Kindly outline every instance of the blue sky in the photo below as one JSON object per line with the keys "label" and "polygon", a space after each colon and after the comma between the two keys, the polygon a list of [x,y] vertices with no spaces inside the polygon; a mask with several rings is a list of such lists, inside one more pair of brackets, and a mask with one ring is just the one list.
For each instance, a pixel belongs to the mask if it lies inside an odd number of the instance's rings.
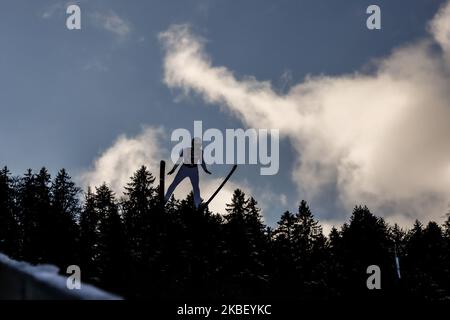
{"label": "blue sky", "polygon": [[[243,127],[247,125],[226,110],[212,106],[196,93],[184,97],[179,89],[164,83],[164,50],[158,35],[176,24],[188,24],[192,33],[206,39],[204,48],[215,66],[224,66],[237,77],[252,76],[261,81],[270,81],[274,91],[282,94],[309,75],[337,76],[371,68],[371,60],[388,56],[394,48],[428,37],[426,27],[444,1],[428,0],[401,1],[397,0],[364,1],[360,0],[336,1],[311,0],[303,1],[216,1],[212,0],[164,1],[72,1],[82,9],[82,31],[68,31],[65,26],[67,1],[41,1],[4,0],[0,13],[0,37],[3,41],[0,53],[0,137],[1,163],[8,165],[15,174],[20,174],[28,168],[46,166],[53,172],[65,166],[75,177],[91,166],[94,160],[112,145],[119,135],[137,136],[144,126],[162,126],[167,133],[178,127],[192,128],[193,120],[203,120],[205,126],[223,129]],[[278,175],[271,177],[259,176],[259,167],[246,167],[239,170],[236,181],[242,181],[254,191],[257,198],[271,192],[285,195],[287,201],[268,203],[265,218],[272,224],[283,210],[295,208],[302,195],[292,177],[294,163],[299,155],[293,148],[290,138],[281,140],[281,169]],[[345,210],[337,201],[338,193],[333,184],[324,186],[320,197],[313,201],[315,214],[320,218],[333,220],[343,216]],[[382,8],[382,30],[370,31],[365,27],[367,5],[376,3]],[[225,166],[217,166],[213,169],[218,178],[229,169]],[[169,136],[159,142],[167,148],[171,146]]]}

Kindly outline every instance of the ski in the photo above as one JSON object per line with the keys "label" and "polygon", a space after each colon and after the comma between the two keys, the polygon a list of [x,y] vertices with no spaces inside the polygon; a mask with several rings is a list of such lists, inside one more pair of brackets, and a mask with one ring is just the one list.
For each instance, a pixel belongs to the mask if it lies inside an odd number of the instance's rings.
{"label": "ski", "polygon": [[237,165],[233,165],[232,169],[231,170],[220,185],[208,200],[204,203],[200,205],[201,210],[202,209],[208,206],[209,204],[215,197],[220,191],[235,171],[237,167]]}
{"label": "ski", "polygon": [[164,200],[165,192],[165,161],[162,160],[160,163],[160,174],[159,193],[159,198],[162,209],[163,208],[165,203],[165,198]]}

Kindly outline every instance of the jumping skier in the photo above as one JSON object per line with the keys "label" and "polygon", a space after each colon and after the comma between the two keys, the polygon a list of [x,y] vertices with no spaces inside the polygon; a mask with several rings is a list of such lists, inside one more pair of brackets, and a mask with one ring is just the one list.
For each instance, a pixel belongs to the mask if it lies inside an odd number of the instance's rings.
{"label": "jumping skier", "polygon": [[202,142],[200,138],[193,138],[191,142],[191,147],[183,149],[180,154],[180,157],[172,169],[168,172],[168,176],[169,175],[173,174],[181,162],[183,162],[173,181],[169,187],[164,197],[166,203],[180,182],[184,180],[185,178],[189,178],[193,188],[194,202],[197,209],[201,201],[199,183],[199,179],[198,164],[200,164],[202,168],[207,174],[212,174],[207,168],[203,157]]}

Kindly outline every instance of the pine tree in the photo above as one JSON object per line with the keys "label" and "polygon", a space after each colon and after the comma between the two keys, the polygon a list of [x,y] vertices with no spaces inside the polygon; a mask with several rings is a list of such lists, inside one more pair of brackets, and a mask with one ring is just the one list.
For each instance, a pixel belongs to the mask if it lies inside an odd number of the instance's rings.
{"label": "pine tree", "polygon": [[38,260],[39,263],[55,263],[53,253],[58,245],[55,240],[56,231],[54,227],[55,217],[51,206],[50,193],[50,189],[51,177],[47,170],[44,166],[35,176],[35,179],[36,212],[38,224],[38,238],[34,240],[37,242],[39,255]]}
{"label": "pine tree", "polygon": [[261,285],[266,285],[268,281],[269,276],[265,267],[266,264],[269,258],[268,253],[269,238],[266,232],[266,227],[263,222],[263,218],[261,214],[261,210],[258,206],[257,201],[251,196],[247,201],[245,217],[245,221],[247,230],[247,238],[252,248],[250,257],[254,262],[254,268],[255,276],[261,281]]}
{"label": "pine tree", "polygon": [[310,295],[317,294],[317,292],[323,284],[317,281],[322,275],[317,276],[317,273],[321,273],[323,268],[318,259],[319,257],[324,256],[324,252],[326,248],[326,241],[321,228],[315,219],[306,201],[302,200],[300,203],[298,211],[295,216],[294,233],[294,246],[296,254],[294,263],[296,271],[296,276],[294,281],[296,281],[300,291],[305,295]]}
{"label": "pine tree", "polygon": [[407,234],[406,255],[404,259],[402,277],[406,288],[408,288],[409,294],[415,297],[425,298],[433,289],[428,285],[433,282],[427,269],[427,242],[425,239],[425,230],[421,222],[416,220],[412,228]]}
{"label": "pine tree", "polygon": [[423,226],[420,221],[416,220],[414,224],[412,229],[408,232],[407,237],[407,248],[408,260],[412,261],[416,261],[417,263],[421,263],[422,259],[421,258],[425,253],[425,248],[423,240]]}
{"label": "pine tree", "polygon": [[328,272],[330,261],[331,263],[329,252],[329,245],[328,241],[326,237],[323,233],[321,227],[319,231],[316,235],[313,244],[311,255],[311,265],[312,267],[310,288],[312,294],[314,294],[316,299],[325,299],[328,292]]}
{"label": "pine tree", "polygon": [[427,284],[427,298],[437,300],[445,298],[445,281],[447,280],[445,270],[445,265],[444,261],[445,257],[445,251],[444,240],[442,230],[436,222],[430,221],[423,232],[423,243],[425,251],[422,257],[423,267],[421,271],[425,273],[428,279]]}
{"label": "pine tree", "polygon": [[127,290],[125,288],[128,260],[126,240],[123,222],[118,210],[118,206],[114,194],[105,183],[96,189],[95,200],[95,208],[100,221],[99,228],[99,246],[98,269],[101,282],[104,287],[115,292]]}
{"label": "pine tree", "polygon": [[277,228],[273,231],[272,252],[273,258],[274,260],[272,268],[272,281],[274,286],[273,290],[280,293],[278,294],[282,297],[292,297],[297,293],[298,287],[294,280],[297,276],[296,275],[295,260],[296,262],[296,252],[294,246],[294,229],[296,220],[295,215],[288,211],[287,211],[282,214],[280,219],[277,223]]}
{"label": "pine tree", "polygon": [[135,172],[130,181],[125,188],[125,198],[122,202],[124,221],[130,255],[132,270],[129,279],[136,291],[136,296],[139,297],[146,292],[148,287],[155,284],[149,274],[155,274],[159,266],[156,261],[160,261],[158,254],[161,242],[165,240],[161,230],[160,216],[158,210],[158,194],[157,189],[153,184],[155,179],[144,165],[139,170]]}
{"label": "pine tree", "polygon": [[143,257],[143,254],[148,254],[149,250],[147,237],[151,227],[150,222],[150,218],[152,208],[156,208],[157,195],[157,191],[153,184],[155,179],[145,166],[142,166],[133,176],[125,189],[126,200],[123,201],[124,219],[131,256],[134,261],[141,263],[147,257]]}
{"label": "pine tree", "polygon": [[227,214],[224,219],[229,223],[233,222],[237,224],[243,225],[245,214],[245,209],[247,205],[248,201],[245,197],[245,193],[240,189],[236,189],[233,194],[231,204],[227,204],[226,207]]}
{"label": "pine tree", "polygon": [[401,228],[399,226],[396,222],[393,227],[389,228],[389,230],[391,241],[396,245],[399,255],[404,249],[406,239],[406,235],[404,230]]}
{"label": "pine tree", "polygon": [[291,212],[287,211],[285,211],[282,215],[280,219],[277,223],[277,227],[275,231],[274,232],[274,239],[279,242],[287,244],[291,247],[293,240],[294,237],[293,232],[294,234],[295,216]]}
{"label": "pine tree", "polygon": [[224,268],[230,280],[228,290],[239,296],[248,296],[264,294],[267,283],[267,275],[264,269],[265,255],[263,244],[267,237],[264,233],[265,228],[261,220],[259,210],[256,206],[256,201],[251,199],[246,199],[245,195],[241,190],[236,189],[233,194],[231,204],[227,204],[227,214],[225,217],[225,245]]}
{"label": "pine tree", "polygon": [[339,249],[341,240],[341,235],[339,231],[333,226],[330,232],[329,237],[330,248],[332,251],[330,252],[335,252]]}
{"label": "pine tree", "polygon": [[96,201],[95,196],[90,187],[89,186],[85,196],[83,208],[80,214],[79,224],[80,226],[79,246],[80,260],[80,267],[83,272],[84,278],[87,281],[95,283],[99,282],[98,265],[99,256],[98,255],[98,248],[100,235],[99,234],[99,219],[96,207]]}
{"label": "pine tree", "polygon": [[327,271],[326,279],[329,289],[329,295],[335,298],[340,297],[342,289],[345,285],[344,281],[344,276],[342,258],[344,253],[343,248],[342,234],[333,226],[328,237],[329,238],[328,243],[329,260]]}
{"label": "pine tree", "polygon": [[[189,289],[192,284],[193,274],[197,258],[194,254],[196,237],[202,235],[194,232],[198,230],[196,225],[197,221],[196,210],[193,198],[193,194],[191,191],[186,198],[180,201],[169,202],[169,209],[166,213],[169,220],[165,246],[157,245],[156,253],[160,253],[153,256],[154,266],[156,262],[161,263],[162,276],[167,278],[169,290],[164,293],[169,296],[173,295],[176,297],[185,297],[191,293]],[[163,251],[158,248],[167,248],[167,254],[162,258]],[[157,241],[156,235],[154,241]]]}
{"label": "pine tree", "polygon": [[221,235],[222,228],[221,224],[222,220],[220,216],[214,214],[207,208],[197,209],[193,200],[193,195],[191,191],[186,199],[179,202],[175,215],[169,218],[169,225],[167,241],[168,247],[163,246],[162,249],[177,253],[170,256],[170,260],[165,260],[165,269],[171,270],[171,276],[178,280],[179,284],[175,284],[170,280],[172,287],[178,287],[175,291],[178,297],[189,297],[204,298],[216,297],[220,296],[222,283],[219,282],[219,275],[223,267],[221,262],[222,252],[224,248]]}
{"label": "pine tree", "polygon": [[297,251],[300,256],[299,259],[302,260],[302,258],[306,259],[311,252],[313,248],[313,244],[316,238],[321,232],[321,228],[318,223],[314,218],[306,201],[302,200],[299,207],[298,212],[296,215],[296,221],[294,227],[294,238],[295,246]]}
{"label": "pine tree", "polygon": [[53,182],[51,188],[52,222],[52,233],[55,237],[53,243],[53,252],[50,260],[64,270],[70,265],[79,264],[79,258],[77,255],[78,233],[79,234],[78,226],[76,222],[79,217],[80,211],[80,206],[78,198],[80,190],[71,179],[65,169],[61,169],[58,173]]}
{"label": "pine tree", "polygon": [[225,247],[224,268],[226,270],[227,276],[231,278],[230,284],[234,286],[241,281],[241,276],[244,272],[248,276],[248,258],[250,249],[250,245],[247,241],[247,235],[245,221],[245,210],[247,203],[244,192],[239,189],[236,189],[233,194],[231,204],[227,204],[226,209],[227,213],[224,217],[225,221],[224,230],[224,243]]}
{"label": "pine tree", "polygon": [[[344,282],[347,283],[343,291],[350,296],[361,297],[368,295],[386,294],[390,293],[396,278],[396,273],[394,263],[393,244],[390,240],[387,224],[385,223],[384,219],[374,216],[366,206],[356,206],[350,219],[350,224],[344,226],[342,230],[342,250],[341,255],[343,278]],[[378,265],[383,271],[382,284],[383,292],[371,290],[367,290],[366,283],[359,280],[367,278],[366,270],[369,265]]]}
{"label": "pine tree", "polygon": [[397,277],[401,276],[402,263],[405,255],[406,249],[406,232],[401,228],[399,226],[396,222],[394,226],[389,228],[390,240],[392,244],[394,247],[394,253],[393,251],[395,267],[397,268],[397,260],[395,259],[399,259],[398,260],[400,271],[400,275],[397,275]]}
{"label": "pine tree", "polygon": [[52,215],[50,201],[50,175],[46,169],[42,168],[38,174],[33,174],[30,168],[22,179],[19,188],[20,217],[23,227],[23,259],[32,263],[51,263],[51,250],[54,240],[52,226]]}
{"label": "pine tree", "polygon": [[443,282],[443,284],[447,291],[448,293],[450,290],[450,213],[447,213],[447,218],[443,226],[444,248],[443,265],[444,263],[443,270],[445,279]]}
{"label": "pine tree", "polygon": [[444,233],[444,237],[447,237],[445,238],[450,239],[450,213],[447,213],[447,218],[445,222],[444,223],[443,227],[444,231],[443,231]]}
{"label": "pine tree", "polygon": [[15,202],[15,196],[16,192],[13,184],[13,180],[7,167],[4,167],[0,172],[0,251],[12,257],[19,257],[20,244],[19,237],[19,221],[17,215],[17,210]]}
{"label": "pine tree", "polygon": [[22,259],[31,262],[35,262],[38,260],[37,253],[37,248],[34,248],[35,244],[34,239],[40,235],[37,234],[38,228],[37,213],[35,207],[36,202],[35,199],[35,193],[34,189],[35,183],[35,179],[31,169],[28,169],[27,171],[21,179],[19,185],[19,218],[22,223]]}

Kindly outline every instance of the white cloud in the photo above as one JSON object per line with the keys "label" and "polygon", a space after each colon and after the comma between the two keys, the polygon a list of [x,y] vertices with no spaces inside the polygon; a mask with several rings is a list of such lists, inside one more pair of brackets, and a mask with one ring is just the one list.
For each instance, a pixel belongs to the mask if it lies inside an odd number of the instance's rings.
{"label": "white cloud", "polygon": [[443,50],[447,60],[447,67],[450,63],[450,18],[449,20],[450,14],[450,5],[447,3],[445,6],[444,4],[429,25],[429,29],[437,43],[440,45]]}
{"label": "white cloud", "polygon": [[[131,23],[112,10],[106,12],[102,11],[90,12],[86,12],[86,16],[88,17],[88,21],[95,27],[106,31],[121,39],[125,39],[133,30]],[[67,16],[66,9],[72,4],[79,5],[81,9],[82,21],[85,13],[84,8],[80,3],[73,1],[64,2],[58,2],[44,8],[38,15],[43,19],[51,19],[58,16],[65,17]]]}
{"label": "white cloud", "polygon": [[[446,211],[450,192],[450,72],[450,4],[446,4],[430,24],[430,37],[410,45],[396,49],[392,54],[378,62],[376,71],[372,74],[355,73],[338,76],[326,76],[308,77],[302,82],[291,87],[286,94],[277,93],[270,82],[257,80],[251,76],[240,80],[228,68],[213,66],[211,58],[204,52],[204,40],[191,33],[189,27],[176,24],[160,35],[165,51],[165,83],[170,87],[199,93],[206,102],[224,106],[247,125],[253,127],[279,128],[281,135],[291,141],[299,159],[293,170],[292,178],[298,185],[299,197],[319,201],[328,195],[323,192],[329,186],[337,188],[338,201],[350,211],[355,204],[365,203],[378,214],[386,216],[390,220],[406,223],[416,218],[440,220]],[[436,52],[432,45],[436,41],[442,52]]]}
{"label": "white cloud", "polygon": [[118,37],[122,39],[126,37],[130,34],[132,30],[132,26],[129,22],[122,18],[116,13],[111,10],[107,13],[103,12],[97,12],[92,14],[91,17],[94,23],[94,25],[109,32]]}
{"label": "white cloud", "polygon": [[142,133],[135,137],[130,138],[123,135],[119,136],[112,146],[103,152],[94,162],[93,167],[83,172],[79,178],[84,186],[98,186],[105,182],[119,195],[122,195],[124,186],[129,182],[130,178],[137,169],[144,165],[156,176],[159,172],[159,162],[163,157],[165,151],[159,143],[164,135],[162,128],[149,127],[144,129]]}
{"label": "white cloud", "polygon": [[91,60],[86,63],[83,67],[83,70],[86,71],[94,71],[105,72],[109,71],[109,67],[107,66],[105,62],[104,62],[100,59],[96,58],[92,58]]}
{"label": "white cloud", "polygon": [[50,19],[52,18],[59,13],[61,15],[65,14],[65,11],[64,4],[60,2],[56,3],[55,3],[44,8],[39,14],[42,19]]}
{"label": "white cloud", "polygon": [[343,223],[344,222],[339,219],[334,219],[336,220],[320,220],[319,223],[322,228],[322,231],[324,235],[328,237],[333,227],[337,229],[337,230],[341,230],[341,227]]}
{"label": "white cloud", "polygon": [[66,16],[66,10],[69,6],[73,5],[77,5],[80,6],[80,5],[79,1],[67,1],[63,2],[59,1],[47,6],[45,6],[41,11],[40,9],[39,15],[42,19],[46,19],[46,20],[55,18],[64,17]]}

